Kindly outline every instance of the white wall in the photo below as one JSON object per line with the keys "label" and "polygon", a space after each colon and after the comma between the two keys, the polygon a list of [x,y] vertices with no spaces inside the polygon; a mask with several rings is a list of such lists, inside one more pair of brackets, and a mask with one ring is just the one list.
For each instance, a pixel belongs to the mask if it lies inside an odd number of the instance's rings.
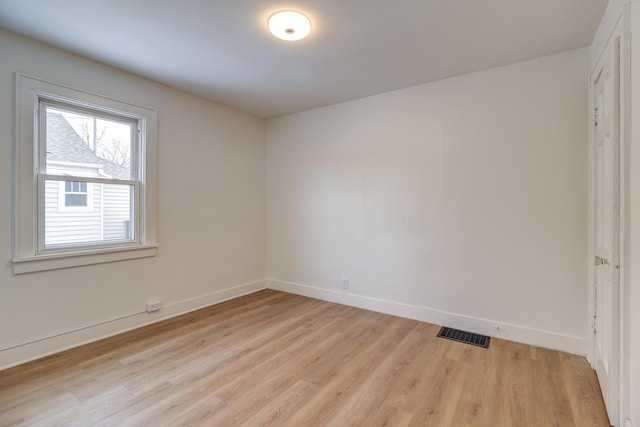
{"label": "white wall", "polygon": [[[587,91],[588,49],[583,49],[270,120],[266,126],[267,190],[267,273],[270,287],[469,329],[514,340],[585,354],[588,323],[586,293],[588,108]],[[350,291],[340,290],[342,276],[350,278]]]}
{"label": "white wall", "polygon": [[[5,31],[0,29],[0,172],[0,339],[0,349],[18,346],[0,353],[0,368],[70,346],[263,287],[265,256],[264,122],[258,119]],[[159,255],[153,258],[14,276],[11,263],[11,168],[13,75],[16,71],[158,110],[158,229]],[[115,321],[111,320],[144,310],[145,300],[159,297],[166,307],[156,314],[141,314]],[[55,338],[48,337],[101,322],[105,324]],[[19,345],[33,340],[41,340],[29,345]]]}

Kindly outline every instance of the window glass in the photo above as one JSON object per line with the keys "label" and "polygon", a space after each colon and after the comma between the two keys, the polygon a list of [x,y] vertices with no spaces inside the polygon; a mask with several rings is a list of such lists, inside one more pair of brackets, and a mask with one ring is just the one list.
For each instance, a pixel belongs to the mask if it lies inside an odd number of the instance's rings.
{"label": "window glass", "polygon": [[[46,113],[46,173],[51,175],[58,174],[62,175],[99,176],[114,179],[132,180],[132,138],[135,122],[131,120],[124,120],[120,121],[84,111],[65,109],[57,105],[45,105]],[[102,169],[95,168],[98,164]]]}
{"label": "window glass", "polygon": [[[46,179],[44,185],[44,249],[54,249],[66,246],[77,246],[98,245],[119,242],[130,242],[134,240],[136,235],[134,228],[134,184],[103,184],[72,181],[62,181]],[[63,198],[58,197],[58,189],[60,186],[64,189]],[[64,203],[64,207],[59,210],[59,203]]]}
{"label": "window glass", "polygon": [[81,182],[65,181],[65,196],[64,203],[66,207],[87,207],[88,205],[87,189],[88,185],[86,182]]}
{"label": "window glass", "polygon": [[[137,128],[137,121],[124,117],[120,118],[110,113],[108,117],[104,113],[86,108],[65,107],[62,103],[44,100],[40,103],[45,113],[40,119],[46,122],[40,125],[45,129],[43,145],[46,160],[40,169],[44,176],[43,207],[43,238],[42,250],[53,250],[66,246],[90,246],[135,241],[137,237],[134,228],[136,179],[132,159],[137,151],[133,145],[133,129]],[[73,177],[73,180],[56,180],[56,176]],[[122,185],[113,183],[123,181]]]}

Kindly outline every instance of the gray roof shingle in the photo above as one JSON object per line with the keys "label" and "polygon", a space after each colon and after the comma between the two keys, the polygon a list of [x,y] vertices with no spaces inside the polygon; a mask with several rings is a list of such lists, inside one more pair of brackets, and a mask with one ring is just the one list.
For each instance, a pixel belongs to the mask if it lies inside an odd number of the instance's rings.
{"label": "gray roof shingle", "polygon": [[46,148],[48,160],[70,161],[75,162],[101,164],[105,173],[116,179],[130,179],[130,174],[129,169],[101,157],[94,153],[88,145],[61,114],[51,112],[47,112],[47,139]]}

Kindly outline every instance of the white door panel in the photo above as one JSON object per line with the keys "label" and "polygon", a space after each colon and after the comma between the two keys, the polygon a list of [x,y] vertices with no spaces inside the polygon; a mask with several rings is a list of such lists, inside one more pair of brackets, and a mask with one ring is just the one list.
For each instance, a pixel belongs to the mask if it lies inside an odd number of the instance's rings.
{"label": "white door panel", "polygon": [[594,160],[594,194],[594,233],[595,273],[594,296],[594,363],[610,419],[613,425],[618,418],[619,368],[619,258],[620,231],[619,220],[619,92],[619,39],[614,39],[606,50],[605,58],[594,82],[595,115],[594,120],[595,135]]}

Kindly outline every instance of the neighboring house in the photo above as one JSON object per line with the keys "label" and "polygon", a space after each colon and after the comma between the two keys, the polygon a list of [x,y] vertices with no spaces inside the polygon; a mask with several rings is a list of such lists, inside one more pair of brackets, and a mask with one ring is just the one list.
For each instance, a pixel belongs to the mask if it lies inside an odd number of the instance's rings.
{"label": "neighboring house", "polygon": [[[118,185],[63,181],[45,181],[45,246],[100,241],[114,241],[131,239],[131,191],[129,185]],[[61,114],[47,112],[47,173],[52,174],[121,179],[130,180],[129,169],[98,156],[81,137]]]}

